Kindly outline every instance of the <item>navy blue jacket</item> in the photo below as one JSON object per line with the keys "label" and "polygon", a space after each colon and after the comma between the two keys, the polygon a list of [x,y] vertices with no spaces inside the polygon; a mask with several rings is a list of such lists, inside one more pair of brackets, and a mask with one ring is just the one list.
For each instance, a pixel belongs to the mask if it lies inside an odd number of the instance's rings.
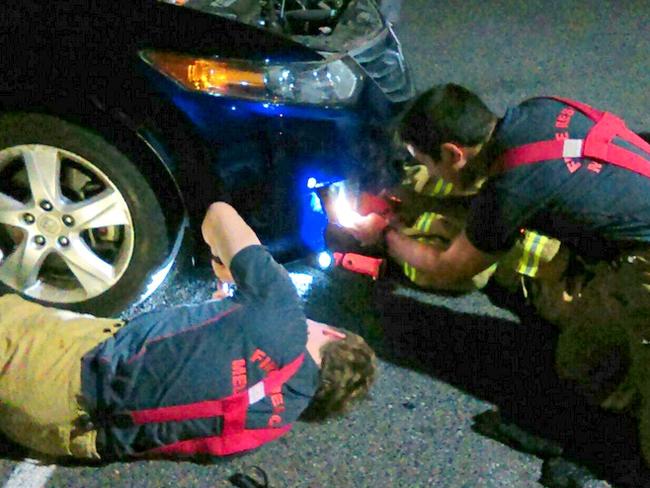
{"label": "navy blue jacket", "polygon": [[246,428],[280,427],[295,420],[307,406],[315,391],[318,381],[319,369],[306,351],[307,327],[300,300],[286,270],[275,262],[262,246],[251,246],[238,253],[232,261],[231,270],[238,286],[238,294],[235,300],[214,301],[192,306],[184,306],[143,314],[130,321],[113,337],[101,344],[83,358],[82,387],[85,402],[99,428],[98,448],[102,457],[111,458],[135,455],[183,440],[219,435],[223,420],[219,417],[178,422],[152,423],[134,426],[129,412],[219,399],[244,390],[265,377],[269,372],[286,365],[305,352],[301,369],[283,387],[281,393],[249,406],[246,422]]}

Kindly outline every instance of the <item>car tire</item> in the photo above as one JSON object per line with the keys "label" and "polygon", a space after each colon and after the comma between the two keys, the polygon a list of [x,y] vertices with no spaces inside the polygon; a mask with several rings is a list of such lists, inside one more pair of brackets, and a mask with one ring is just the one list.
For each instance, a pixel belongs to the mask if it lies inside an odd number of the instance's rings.
{"label": "car tire", "polygon": [[[18,292],[27,298],[41,303],[97,314],[114,314],[141,300],[156,286],[155,272],[170,264],[169,238],[162,209],[150,184],[137,167],[124,153],[95,132],[50,115],[27,113],[0,114],[0,232],[4,231],[5,251],[0,240],[0,293]],[[56,193],[51,204],[41,196]],[[19,271],[37,262],[30,272]],[[100,204],[109,210],[98,210]]]}

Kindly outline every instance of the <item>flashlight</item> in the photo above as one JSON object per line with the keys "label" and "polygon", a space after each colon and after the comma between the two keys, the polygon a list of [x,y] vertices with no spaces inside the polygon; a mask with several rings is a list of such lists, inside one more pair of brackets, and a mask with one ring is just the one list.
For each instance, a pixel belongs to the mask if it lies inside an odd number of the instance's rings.
{"label": "flashlight", "polygon": [[348,228],[352,227],[361,220],[361,215],[353,209],[351,202],[346,193],[344,188],[341,188],[334,202],[334,210],[337,221],[342,226]]}
{"label": "flashlight", "polygon": [[324,251],[320,253],[319,253],[317,258],[319,266],[322,269],[326,269],[330,267],[333,261],[333,257],[332,256],[329,252]]}
{"label": "flashlight", "polygon": [[335,252],[333,253],[335,265],[356,273],[368,275],[374,279],[372,280],[377,280],[383,272],[385,267],[385,260],[381,258],[376,258],[355,253],[349,253]]}

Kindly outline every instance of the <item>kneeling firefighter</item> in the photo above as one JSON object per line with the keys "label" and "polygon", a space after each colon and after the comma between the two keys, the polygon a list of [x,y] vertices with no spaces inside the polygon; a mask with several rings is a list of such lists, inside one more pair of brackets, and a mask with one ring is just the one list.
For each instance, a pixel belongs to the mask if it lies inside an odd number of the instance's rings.
{"label": "kneeling firefighter", "polygon": [[[428,246],[390,227],[389,222],[376,216],[359,221],[352,232],[368,244],[384,239],[389,253],[399,263],[407,262],[419,272],[418,285],[441,290],[459,289],[475,276],[503,259],[521,237],[521,229],[529,229],[562,243],[548,265],[540,266],[535,280],[526,280],[529,298],[540,314],[561,329],[556,359],[559,374],[581,383],[601,406],[620,411],[629,410],[639,417],[639,432],[644,457],[650,462],[650,319],[650,206],[646,197],[650,192],[650,146],[647,135],[633,133],[620,117],[576,101],[554,97],[535,97],[509,109],[499,119],[475,94],[456,84],[437,85],[416,98],[400,122],[399,136],[417,162],[425,166],[431,178],[442,178],[462,192],[475,190],[462,228],[444,248]],[[601,373],[616,355],[623,370]],[[534,247],[536,236],[527,241]]]}

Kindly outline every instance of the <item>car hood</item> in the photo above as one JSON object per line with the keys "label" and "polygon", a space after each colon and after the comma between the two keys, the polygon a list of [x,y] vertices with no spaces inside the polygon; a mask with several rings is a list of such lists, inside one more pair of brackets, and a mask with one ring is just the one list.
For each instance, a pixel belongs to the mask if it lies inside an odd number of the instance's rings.
{"label": "car hood", "polygon": [[325,0],[318,2],[287,0],[280,2],[257,0],[159,0],[165,3],[169,3],[215,15],[268,31],[280,36],[287,37],[298,43],[323,53],[346,53],[359,48],[378,35],[387,27],[379,11],[374,0]]}
{"label": "car hood", "polygon": [[183,8],[172,7],[187,14],[191,12],[230,23],[230,28],[245,28],[258,33],[258,37],[277,42],[293,52],[285,57],[275,49],[273,57],[277,59],[296,59],[301,55],[303,60],[340,55],[350,55],[386,95],[391,102],[400,104],[410,99],[415,91],[398,39],[379,11],[376,0],[283,0],[279,1],[255,0],[159,0],[176,5],[180,2]]}

